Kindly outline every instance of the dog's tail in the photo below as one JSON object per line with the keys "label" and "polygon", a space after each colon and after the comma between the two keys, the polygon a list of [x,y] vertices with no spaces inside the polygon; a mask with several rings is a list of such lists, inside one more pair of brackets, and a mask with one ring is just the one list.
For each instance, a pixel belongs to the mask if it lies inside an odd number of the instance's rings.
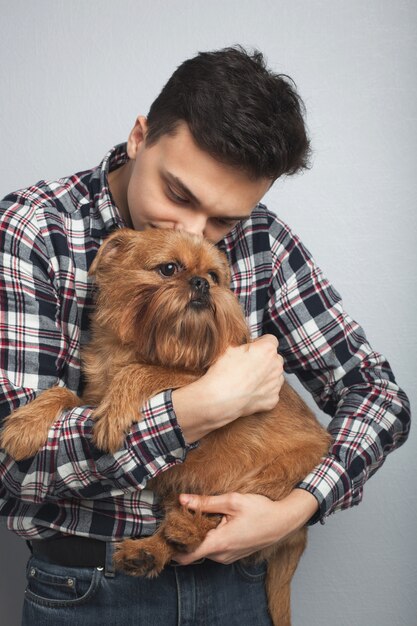
{"label": "dog's tail", "polygon": [[277,546],[273,554],[268,561],[268,567],[266,583],[269,610],[274,626],[291,626],[290,585],[294,574],[301,556],[306,546],[307,532],[307,528],[302,528],[283,542]]}

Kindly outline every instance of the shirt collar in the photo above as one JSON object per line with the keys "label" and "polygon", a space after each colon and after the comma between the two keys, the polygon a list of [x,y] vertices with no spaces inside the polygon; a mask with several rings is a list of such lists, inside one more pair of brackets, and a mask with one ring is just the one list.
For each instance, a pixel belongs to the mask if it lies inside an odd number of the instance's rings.
{"label": "shirt collar", "polygon": [[100,224],[99,229],[109,232],[117,228],[128,227],[116,206],[109,187],[108,174],[124,164],[128,161],[128,157],[126,149],[126,143],[122,143],[117,145],[108,151],[96,171],[96,180],[98,184],[95,189],[94,198],[95,215],[99,220]]}

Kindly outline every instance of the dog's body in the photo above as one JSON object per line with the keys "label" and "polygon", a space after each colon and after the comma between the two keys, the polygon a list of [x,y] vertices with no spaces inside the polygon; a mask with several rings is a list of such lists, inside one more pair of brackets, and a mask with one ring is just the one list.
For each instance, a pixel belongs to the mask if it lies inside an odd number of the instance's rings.
{"label": "dog's body", "polygon": [[[0,444],[17,460],[34,455],[45,442],[49,428],[62,410],[85,404],[95,406],[94,443],[101,449],[115,453],[123,444],[124,435],[139,417],[138,408],[159,391],[184,386],[202,376],[207,369],[229,346],[241,345],[249,341],[247,326],[237,300],[228,288],[230,277],[225,258],[216,248],[207,242],[183,233],[171,231],[148,231],[140,233],[125,229],[112,234],[99,251],[92,267],[98,288],[97,306],[92,321],[92,340],[82,356],[87,384],[82,400],[65,388],[55,386],[7,417]],[[160,474],[149,483],[160,498],[165,510],[165,519],[153,536],[140,539],[126,539],[119,544],[115,554],[115,565],[133,575],[157,575],[177,551],[191,551],[201,543],[208,531],[219,523],[220,517],[190,512],[178,504],[178,493],[193,493],[211,495],[233,492],[261,494],[275,501],[284,498],[303,479],[328,451],[330,439],[313,414],[287,383],[283,384],[278,405],[271,411],[240,418],[204,437],[197,448],[188,453],[186,461]],[[290,582],[306,543],[306,529],[301,529],[279,544],[266,548],[254,555],[257,560],[268,559],[267,589],[270,612],[275,626],[288,626],[290,622]]]}

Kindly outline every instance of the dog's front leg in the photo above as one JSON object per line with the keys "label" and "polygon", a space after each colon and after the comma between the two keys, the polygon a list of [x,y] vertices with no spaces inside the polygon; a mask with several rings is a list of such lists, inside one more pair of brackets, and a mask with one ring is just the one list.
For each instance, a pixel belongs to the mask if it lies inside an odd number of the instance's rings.
{"label": "dog's front leg", "polygon": [[98,406],[93,412],[93,417],[96,421],[93,432],[93,443],[100,449],[114,453],[122,447],[124,438],[133,423],[141,419],[140,409],[149,398],[165,389],[181,387],[192,382],[196,379],[195,375],[190,374],[158,366],[152,366],[133,364],[123,368],[114,376],[104,397]]}
{"label": "dog's front leg", "polygon": [[82,401],[76,394],[64,387],[55,386],[42,392],[38,397],[10,414],[5,420],[5,424],[0,439],[0,446],[12,457],[18,461],[34,456],[43,446],[47,440],[49,430],[62,411],[66,409],[71,409],[81,405]]}

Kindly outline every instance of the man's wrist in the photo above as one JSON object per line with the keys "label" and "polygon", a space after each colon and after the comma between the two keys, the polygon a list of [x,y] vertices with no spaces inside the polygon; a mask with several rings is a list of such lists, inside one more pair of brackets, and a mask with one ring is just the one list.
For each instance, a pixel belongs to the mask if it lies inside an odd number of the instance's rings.
{"label": "man's wrist", "polygon": [[191,444],[197,441],[207,434],[213,429],[211,426],[210,417],[204,405],[204,394],[199,383],[200,379],[183,387],[173,390],[172,395],[172,402],[177,421],[181,429],[187,443]]}
{"label": "man's wrist", "polygon": [[193,382],[172,392],[172,401],[177,420],[188,443],[193,443],[214,430],[222,427],[238,418],[241,413],[239,404],[234,397],[225,400],[226,395],[218,392],[218,381],[206,374]]}
{"label": "man's wrist", "polygon": [[[279,505],[285,504],[286,520],[289,533],[293,532],[306,525],[312,517],[316,514],[319,509],[319,502],[312,494],[305,490],[297,488],[295,488],[287,497],[276,503]],[[281,511],[282,515],[282,507],[279,507]]]}
{"label": "man's wrist", "polygon": [[307,524],[310,519],[318,512],[319,508],[319,503],[315,496],[309,492],[303,489],[295,488],[290,495],[295,504],[298,508],[299,516],[300,514],[301,525]]}

